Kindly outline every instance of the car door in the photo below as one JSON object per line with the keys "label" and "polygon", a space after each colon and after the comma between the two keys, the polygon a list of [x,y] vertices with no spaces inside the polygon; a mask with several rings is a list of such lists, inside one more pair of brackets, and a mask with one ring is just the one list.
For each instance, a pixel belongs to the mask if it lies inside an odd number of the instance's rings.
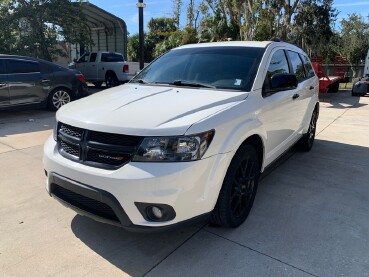
{"label": "car door", "polygon": [[9,105],[9,99],[8,82],[7,78],[6,69],[5,59],[0,59],[0,106],[5,106]]}
{"label": "car door", "polygon": [[269,92],[269,88],[272,76],[279,73],[291,73],[290,65],[288,61],[287,56],[284,50],[279,49],[271,53],[267,71],[264,78],[262,107],[259,116],[265,129],[267,135],[266,150],[266,162],[268,163],[279,156],[293,143],[297,129],[297,122],[295,118],[297,107],[293,96],[296,94],[296,89],[282,90],[284,91]]}
{"label": "car door", "polygon": [[42,77],[40,70],[39,63],[35,61],[20,59],[8,59],[7,62],[9,91],[9,98],[10,104],[15,105],[29,103],[38,103],[42,101],[44,93],[43,94]]}
{"label": "car door", "polygon": [[97,64],[96,60],[97,54],[95,51],[93,54],[92,52],[89,59],[85,64],[85,78],[88,80],[95,81],[97,78]]}
{"label": "car door", "polygon": [[301,134],[302,131],[304,116],[307,110],[309,102],[311,98],[311,93],[314,89],[313,78],[307,78],[307,73],[304,67],[304,65],[299,53],[292,51],[288,50],[287,52],[290,62],[292,71],[296,76],[299,84],[298,86],[298,90],[296,93],[297,98],[294,101],[297,107],[295,118],[297,122],[298,130]]}
{"label": "car door", "polygon": [[308,57],[300,53],[299,55],[303,63],[305,71],[305,78],[302,85],[303,85],[302,97],[297,100],[300,102],[300,108],[299,112],[302,113],[299,115],[300,125],[300,131],[302,134],[304,126],[306,127],[311,118],[312,112],[313,107],[315,107],[315,101],[314,94],[318,92],[319,88],[319,81],[315,74],[315,72]]}
{"label": "car door", "polygon": [[77,61],[76,66],[76,70],[80,71],[86,78],[87,79],[88,79],[86,73],[87,68],[86,65],[89,60],[91,54],[87,53],[80,57],[81,58]]}

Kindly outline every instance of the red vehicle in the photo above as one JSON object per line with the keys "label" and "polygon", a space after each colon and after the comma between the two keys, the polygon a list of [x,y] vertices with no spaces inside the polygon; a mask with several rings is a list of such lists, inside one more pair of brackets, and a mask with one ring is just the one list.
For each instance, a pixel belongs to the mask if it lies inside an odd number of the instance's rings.
{"label": "red vehicle", "polygon": [[311,59],[314,70],[319,79],[319,93],[338,92],[339,88],[339,83],[342,82],[347,74],[347,69],[345,65],[347,62],[346,58],[339,56],[335,57],[334,70],[334,76],[328,76],[324,70],[322,65],[323,57],[312,57]]}

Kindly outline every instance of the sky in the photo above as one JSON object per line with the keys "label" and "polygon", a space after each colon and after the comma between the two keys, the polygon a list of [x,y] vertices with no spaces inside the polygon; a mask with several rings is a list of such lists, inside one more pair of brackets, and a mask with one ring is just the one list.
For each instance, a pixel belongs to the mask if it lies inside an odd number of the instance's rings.
{"label": "sky", "polygon": [[[136,6],[137,0],[89,0],[89,2],[123,19],[126,23],[130,35],[138,33],[138,10]],[[334,0],[334,6],[339,12],[338,19],[336,23],[336,29],[339,29],[339,21],[348,16],[348,14],[355,13],[361,14],[365,17],[369,16],[369,1],[357,0]],[[173,2],[170,0],[144,0],[146,7],[144,10],[144,24],[146,29],[148,21],[153,17],[171,17],[173,13]],[[186,12],[185,7],[189,0],[183,0],[184,4],[180,23],[182,26],[186,24]],[[200,0],[196,1],[200,3]]]}

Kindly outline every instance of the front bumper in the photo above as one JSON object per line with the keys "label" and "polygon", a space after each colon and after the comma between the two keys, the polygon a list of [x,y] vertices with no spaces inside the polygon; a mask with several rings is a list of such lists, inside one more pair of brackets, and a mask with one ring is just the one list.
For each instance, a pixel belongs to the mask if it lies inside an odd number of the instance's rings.
{"label": "front bumper", "polygon": [[[155,228],[168,226],[196,218],[202,215],[210,213],[214,207],[227,169],[233,153],[221,154],[193,162],[167,163],[138,163],[131,162],[116,170],[107,170],[88,166],[74,162],[65,158],[59,154],[54,140],[51,136],[45,144],[44,153],[44,165],[48,175],[46,186],[47,191],[61,202],[82,214],[103,222],[121,226],[127,228]],[[136,203],[154,203],[168,205],[174,209],[175,217],[169,221],[159,222],[146,220],[137,207]],[[68,201],[63,200],[60,193],[69,194],[63,188],[71,192],[70,199],[80,195],[109,206],[112,212],[108,210],[107,214],[100,214],[93,209]],[[99,207],[99,203],[93,202]]]}

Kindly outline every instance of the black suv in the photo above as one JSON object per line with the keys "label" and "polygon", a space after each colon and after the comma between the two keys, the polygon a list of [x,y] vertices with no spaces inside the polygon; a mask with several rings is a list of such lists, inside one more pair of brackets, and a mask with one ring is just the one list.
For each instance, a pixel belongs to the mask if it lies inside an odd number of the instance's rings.
{"label": "black suv", "polygon": [[46,61],[29,57],[5,55],[0,55],[0,109],[8,107],[12,107],[31,104],[38,104],[53,110],[57,110],[63,105],[71,101],[88,95],[87,85],[84,76],[78,71],[67,69]]}

